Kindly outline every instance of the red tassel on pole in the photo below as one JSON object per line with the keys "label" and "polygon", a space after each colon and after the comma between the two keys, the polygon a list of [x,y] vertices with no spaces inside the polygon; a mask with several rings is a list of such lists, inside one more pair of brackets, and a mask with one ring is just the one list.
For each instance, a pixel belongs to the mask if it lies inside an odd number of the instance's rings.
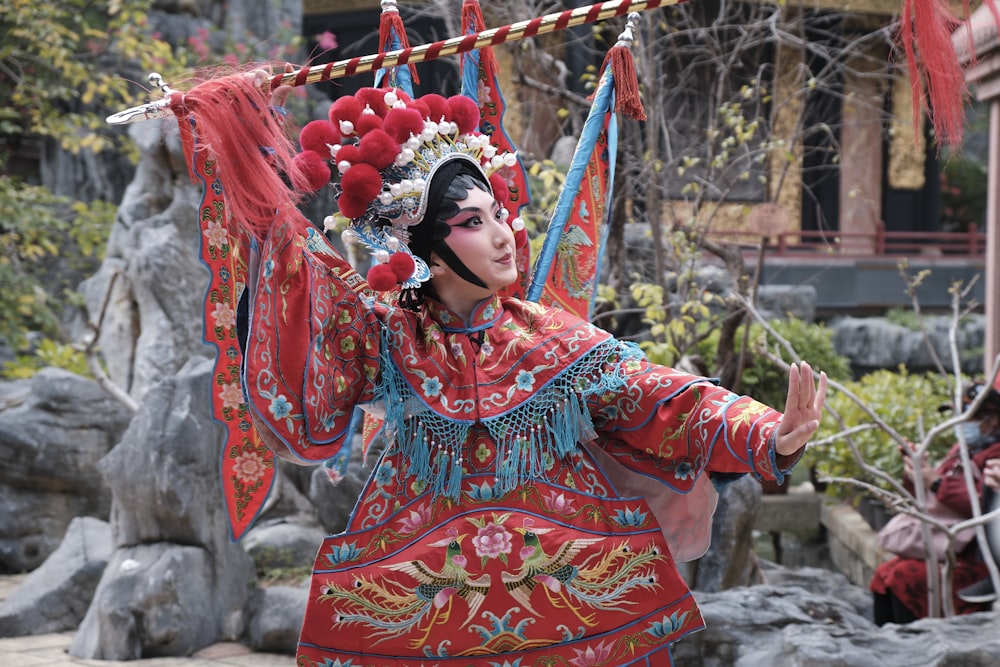
{"label": "red tassel on pole", "polygon": [[606,55],[600,70],[601,75],[610,65],[614,81],[616,100],[615,111],[623,113],[636,120],[646,120],[647,118],[641,99],[632,52],[629,46],[619,43],[612,47]]}
{"label": "red tassel on pole", "polygon": [[[473,34],[485,30],[485,23],[482,14],[479,0],[463,0],[461,15],[461,23],[463,34]],[[480,68],[485,71],[492,71],[499,74],[500,70],[491,47],[486,47],[479,50]]]}
{"label": "red tassel on pole", "polygon": [[[400,13],[394,4],[390,7],[385,7],[381,13],[379,27],[379,52],[383,53],[393,49],[392,42],[394,35],[399,41],[398,49],[409,49],[410,45]],[[413,83],[419,83],[419,79],[414,62],[408,65]]]}

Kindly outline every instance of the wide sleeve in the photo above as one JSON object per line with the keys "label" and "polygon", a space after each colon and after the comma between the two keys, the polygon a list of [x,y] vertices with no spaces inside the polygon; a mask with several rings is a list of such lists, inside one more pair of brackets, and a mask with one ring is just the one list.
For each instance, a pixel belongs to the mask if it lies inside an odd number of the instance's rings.
{"label": "wide sleeve", "polygon": [[776,457],[774,442],[782,414],[748,397],[737,395],[710,380],[653,364],[642,358],[629,361],[624,389],[603,395],[592,402],[591,411],[605,451],[621,465],[639,474],[654,477],[675,491],[687,493],[704,473],[710,473],[714,481],[728,481],[748,472],[760,479],[776,479],[780,483],[799,457]]}
{"label": "wide sleeve", "polygon": [[275,224],[258,251],[252,253],[249,285],[249,332],[244,359],[243,386],[256,425],[263,437],[276,451],[282,446],[296,457],[309,463],[336,457],[345,441],[355,432],[354,407],[371,402],[377,380],[381,324],[364,280],[330,245],[326,238],[295,211]]}

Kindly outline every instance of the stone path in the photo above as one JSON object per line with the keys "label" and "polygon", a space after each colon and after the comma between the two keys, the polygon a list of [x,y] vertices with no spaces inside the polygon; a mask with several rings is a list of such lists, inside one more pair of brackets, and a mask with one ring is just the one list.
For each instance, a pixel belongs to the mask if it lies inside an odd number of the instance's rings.
{"label": "stone path", "polygon": [[[67,651],[75,632],[63,632],[12,638],[0,638],[0,667],[108,667],[112,666],[135,667],[294,667],[294,657],[287,655],[256,653],[237,643],[221,643],[210,646],[189,657],[154,658],[132,661],[113,661],[80,659],[70,656]],[[25,575],[0,575],[0,600],[5,599],[18,585]]]}

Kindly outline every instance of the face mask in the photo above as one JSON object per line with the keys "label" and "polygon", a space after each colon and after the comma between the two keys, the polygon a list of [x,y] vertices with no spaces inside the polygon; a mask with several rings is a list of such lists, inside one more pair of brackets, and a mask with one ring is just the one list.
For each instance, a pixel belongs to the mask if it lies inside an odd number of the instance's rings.
{"label": "face mask", "polygon": [[980,431],[980,422],[976,421],[967,421],[955,427],[956,436],[960,436],[964,435],[964,440],[968,446],[972,446],[978,443],[983,437]]}

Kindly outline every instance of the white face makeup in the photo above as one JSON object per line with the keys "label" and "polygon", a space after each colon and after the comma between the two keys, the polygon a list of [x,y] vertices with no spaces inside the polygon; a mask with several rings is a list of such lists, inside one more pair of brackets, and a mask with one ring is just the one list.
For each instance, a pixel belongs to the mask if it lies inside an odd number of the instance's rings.
{"label": "white face makeup", "polygon": [[501,208],[489,193],[477,188],[471,188],[467,199],[457,202],[460,210],[455,216],[445,221],[451,228],[445,242],[459,260],[473,274],[481,279],[486,287],[472,284],[461,277],[436,255],[432,256],[433,284],[439,299],[452,310],[467,315],[477,303],[517,280],[518,274],[515,259],[515,244],[512,230],[502,219]]}

